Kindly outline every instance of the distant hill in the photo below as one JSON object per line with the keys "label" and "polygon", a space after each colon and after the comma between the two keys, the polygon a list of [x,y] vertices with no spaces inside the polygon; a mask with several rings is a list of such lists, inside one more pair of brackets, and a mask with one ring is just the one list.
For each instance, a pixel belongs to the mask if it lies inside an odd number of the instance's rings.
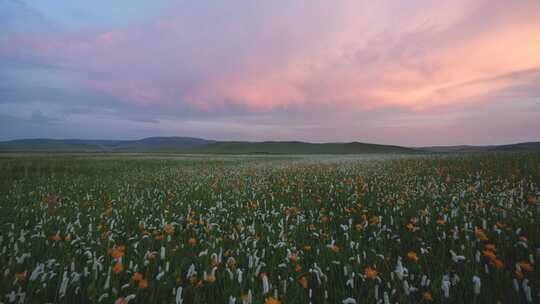
{"label": "distant hill", "polygon": [[357,142],[345,143],[312,143],[293,141],[267,141],[265,142],[217,142],[202,146],[197,147],[191,150],[195,153],[222,154],[314,154],[351,154],[374,153],[419,153],[420,151],[414,149],[397,146],[361,143]]}
{"label": "distant hill", "polygon": [[69,139],[24,139],[0,142],[0,151],[5,152],[170,152],[183,150],[209,144],[213,142],[208,140],[188,137],[151,137],[138,140],[91,140]]}
{"label": "distant hill", "polygon": [[357,142],[345,143],[312,143],[293,141],[243,142],[235,141],[216,141],[186,137],[152,137],[139,140],[91,140],[69,139],[62,140],[52,139],[24,139],[0,142],[0,152],[7,152],[164,152],[187,153],[218,154],[350,154],[373,153],[422,153],[418,150],[398,146],[361,143]]}
{"label": "distant hill", "polygon": [[496,151],[531,151],[540,152],[540,142],[526,142],[522,143],[512,144],[507,145],[503,145],[495,146],[494,149]]}
{"label": "distant hill", "polygon": [[513,152],[540,151],[540,142],[532,142],[494,146],[441,146],[413,148],[391,145],[381,145],[357,142],[341,143],[312,143],[296,141],[274,141],[256,142],[234,141],[217,141],[188,137],[150,137],[138,140],[92,140],[70,139],[23,139],[0,142],[0,152],[106,152],[110,153],[119,152],[157,152],[215,154],[334,154],[397,153],[401,154],[422,153],[463,153],[486,152]]}
{"label": "distant hill", "polygon": [[442,146],[422,147],[417,149],[427,152],[440,153],[466,153],[489,152],[540,152],[540,142],[527,142],[523,143],[520,143],[504,145],[495,145],[477,146],[469,145],[447,146]]}

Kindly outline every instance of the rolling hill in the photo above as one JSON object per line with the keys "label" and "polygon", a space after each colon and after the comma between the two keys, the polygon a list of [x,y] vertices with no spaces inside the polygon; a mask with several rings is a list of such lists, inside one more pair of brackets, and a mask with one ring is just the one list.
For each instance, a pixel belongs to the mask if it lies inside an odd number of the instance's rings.
{"label": "rolling hill", "polygon": [[216,154],[351,154],[374,153],[420,153],[417,150],[398,146],[370,144],[357,142],[345,143],[312,143],[293,141],[246,142],[234,141],[216,141],[186,137],[152,137],[139,140],[91,140],[69,139],[62,140],[54,139],[24,139],[0,142],[0,152],[7,152],[164,152],[187,153]]}
{"label": "rolling hill", "polygon": [[491,152],[540,152],[540,142],[525,142],[521,143],[502,145],[491,145],[479,146],[469,145],[447,146],[442,146],[422,147],[417,149],[427,152],[436,153],[468,153]]}
{"label": "rolling hill", "polygon": [[184,150],[195,147],[212,143],[212,141],[197,138],[185,137],[151,137],[138,140],[92,140],[70,139],[24,139],[0,142],[0,151],[5,152],[171,152]]}
{"label": "rolling hill", "polygon": [[314,143],[295,141],[270,141],[258,142],[236,141],[216,141],[190,137],[150,137],[138,140],[92,140],[70,139],[23,139],[0,142],[0,152],[98,152],[109,153],[122,152],[126,153],[147,152],[207,154],[336,154],[397,153],[401,154],[424,153],[467,153],[490,152],[540,152],[540,142],[532,142],[493,146],[440,146],[413,148],[391,145],[382,145],[357,142],[341,143]]}
{"label": "rolling hill", "polygon": [[375,153],[420,153],[417,150],[398,146],[371,144],[355,142],[347,143],[312,143],[293,141],[267,141],[265,142],[217,142],[202,146],[196,147],[191,150],[195,153],[222,154],[352,154]]}

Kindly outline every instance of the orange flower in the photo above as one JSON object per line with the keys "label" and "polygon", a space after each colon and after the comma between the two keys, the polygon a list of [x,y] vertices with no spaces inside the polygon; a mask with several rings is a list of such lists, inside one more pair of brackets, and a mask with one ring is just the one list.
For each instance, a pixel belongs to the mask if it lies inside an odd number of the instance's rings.
{"label": "orange flower", "polygon": [[105,230],[103,234],[103,238],[104,240],[109,238],[110,234],[111,236],[111,231],[107,230]]}
{"label": "orange flower", "polygon": [[138,282],[142,280],[143,279],[143,275],[141,273],[137,272],[136,272],[132,275],[132,279],[136,282]]}
{"label": "orange flower", "polygon": [[210,284],[215,282],[216,280],[215,276],[211,274],[209,274],[208,276],[207,274],[206,282],[210,283]]}
{"label": "orange flower", "polygon": [[496,250],[496,246],[493,244],[487,244],[484,247],[486,248],[484,249],[495,252],[498,250]]}
{"label": "orange flower", "polygon": [[291,253],[290,260],[293,262],[297,262],[298,258],[298,254],[296,253],[292,254]]}
{"label": "orange flower", "polygon": [[499,259],[495,259],[491,261],[493,265],[494,265],[496,269],[502,269],[504,267],[504,263],[500,260]]}
{"label": "orange flower", "polygon": [[116,274],[117,274],[123,271],[124,269],[123,265],[121,263],[117,263],[113,266],[112,271]]}
{"label": "orange flower", "polygon": [[197,240],[194,238],[190,238],[188,241],[188,245],[193,246],[195,246],[197,244]]}
{"label": "orange flower", "polygon": [[379,224],[380,222],[380,217],[376,216],[372,216],[370,219],[370,224],[375,225]]}
{"label": "orange flower", "polygon": [[412,252],[408,252],[407,257],[410,260],[415,262],[418,261],[418,257],[416,253],[411,251]]}
{"label": "orange flower", "polygon": [[115,246],[115,247],[109,250],[109,254],[112,258],[117,259],[123,256],[124,254],[124,250],[121,250],[121,248]]}
{"label": "orange flower", "polygon": [[61,239],[60,235],[58,233],[54,235],[50,238],[54,241],[60,241]]}
{"label": "orange flower", "polygon": [[298,272],[302,271],[302,267],[301,266],[297,264],[295,267],[295,271]]}
{"label": "orange flower", "polygon": [[164,232],[169,235],[170,235],[174,234],[175,230],[173,226],[170,224],[166,224],[164,227]]}
{"label": "orange flower", "polygon": [[305,290],[306,289],[308,288],[308,278],[307,280],[306,276],[301,276],[303,277],[300,277],[299,282]]}
{"label": "orange flower", "polygon": [[364,274],[367,278],[372,279],[376,278],[378,273],[376,273],[378,272],[369,266],[364,269]]}
{"label": "orange flower", "polygon": [[437,219],[436,222],[437,225],[444,225],[445,223],[446,222],[442,219]]}
{"label": "orange flower", "polygon": [[115,304],[127,304],[128,302],[125,298],[121,297],[117,299],[114,303]]}
{"label": "orange flower", "polygon": [[507,225],[504,223],[500,222],[496,222],[496,226],[500,229],[505,228]]}
{"label": "orange flower", "polygon": [[15,273],[15,277],[16,281],[21,282],[25,281],[27,276],[27,272],[25,271],[23,272],[17,272]]}
{"label": "orange flower", "polygon": [[531,195],[529,195],[527,199],[528,204],[532,205],[536,204],[536,200],[537,201],[535,197]]}
{"label": "orange flower", "polygon": [[534,270],[533,266],[527,261],[521,261],[519,262],[518,263],[519,267],[523,270],[527,272],[533,272]]}
{"label": "orange flower", "polygon": [[433,298],[430,292],[426,291],[427,292],[423,292],[422,297],[424,301],[433,301]]}
{"label": "orange flower", "polygon": [[411,223],[409,223],[404,226],[409,230],[412,230],[416,227]]}
{"label": "orange flower", "polygon": [[280,302],[278,299],[271,297],[265,299],[265,304],[281,304],[281,300]]}
{"label": "orange flower", "polygon": [[[304,246],[304,251],[311,251],[312,247],[308,245]],[[539,251],[539,256],[540,254],[540,249]]]}
{"label": "orange flower", "polygon": [[480,229],[476,228],[475,230],[475,234],[477,238],[481,241],[488,241],[488,238],[484,232]]}
{"label": "orange flower", "polygon": [[148,281],[145,279],[141,279],[138,283],[138,288],[140,289],[144,289],[148,288]]}
{"label": "orange flower", "polygon": [[497,258],[494,252],[490,250],[484,250],[483,253],[483,255],[492,261],[496,259]]}

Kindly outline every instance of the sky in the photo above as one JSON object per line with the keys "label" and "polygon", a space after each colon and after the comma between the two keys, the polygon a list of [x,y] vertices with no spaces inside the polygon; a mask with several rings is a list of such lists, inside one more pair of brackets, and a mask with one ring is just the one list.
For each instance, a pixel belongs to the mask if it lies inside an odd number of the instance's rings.
{"label": "sky", "polygon": [[398,0],[365,1],[361,0],[279,0],[265,1],[243,0],[152,0],[79,1],[63,0],[0,0],[0,140],[31,138],[133,139],[151,136],[188,136],[219,140],[298,140],[314,142],[345,142],[354,141],[411,146],[474,144],[500,144],[540,140],[540,0],[456,0],[452,1]]}

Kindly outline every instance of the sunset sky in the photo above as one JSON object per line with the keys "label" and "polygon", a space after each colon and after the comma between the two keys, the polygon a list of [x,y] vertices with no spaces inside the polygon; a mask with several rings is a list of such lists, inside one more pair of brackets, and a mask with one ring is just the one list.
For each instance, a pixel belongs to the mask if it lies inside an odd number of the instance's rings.
{"label": "sunset sky", "polygon": [[166,1],[106,0],[82,1],[62,0],[40,1],[0,0],[0,139],[37,138],[131,139],[152,136],[189,136],[220,140],[299,140],[317,142],[356,141],[410,146],[472,144],[498,144],[540,140],[540,0],[456,0],[452,1],[398,0],[367,1],[357,0],[258,0]]}

